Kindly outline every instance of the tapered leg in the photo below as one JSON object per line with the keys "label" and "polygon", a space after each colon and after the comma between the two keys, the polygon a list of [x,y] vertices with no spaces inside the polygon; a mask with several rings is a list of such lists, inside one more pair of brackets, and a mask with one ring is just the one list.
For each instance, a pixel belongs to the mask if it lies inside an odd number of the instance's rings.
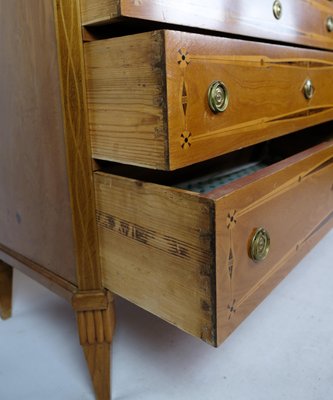
{"label": "tapered leg", "polygon": [[3,319],[7,319],[11,317],[12,307],[12,291],[13,273],[13,269],[7,264],[0,260],[0,317]]}
{"label": "tapered leg", "polygon": [[92,291],[90,292],[80,292],[75,295],[73,299],[73,306],[77,313],[77,318],[80,341],[83,349],[95,391],[96,400],[109,400],[111,397],[111,346],[115,323],[115,313],[113,299],[109,292],[99,291]]}

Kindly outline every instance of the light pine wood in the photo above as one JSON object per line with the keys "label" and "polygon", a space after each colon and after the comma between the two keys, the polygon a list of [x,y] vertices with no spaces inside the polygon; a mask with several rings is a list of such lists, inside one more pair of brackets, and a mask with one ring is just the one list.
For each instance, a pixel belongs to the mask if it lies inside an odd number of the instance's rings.
{"label": "light pine wood", "polygon": [[163,46],[164,41],[162,32],[154,32],[143,35],[126,36],[113,41],[93,42],[85,44],[85,53],[90,132],[92,140],[92,152],[94,157],[100,159],[110,159],[114,161],[134,163],[138,165],[162,169],[168,169],[168,145],[166,120],[165,77]]}
{"label": "light pine wood", "polygon": [[13,275],[13,271],[12,267],[6,264],[0,259],[0,315],[1,319],[7,319],[11,317],[12,311],[12,295]]}
{"label": "light pine wood", "polygon": [[120,15],[120,5],[118,0],[103,0],[95,1],[85,0],[81,0],[82,22],[89,21],[94,24],[104,22],[106,17],[110,20],[116,20]]}
{"label": "light pine wood", "polygon": [[[285,47],[172,31],[157,31],[85,43],[88,97],[92,151],[95,158],[161,169],[172,170],[215,157],[222,154],[332,119],[333,115],[333,94],[329,89],[333,84],[333,53]],[[208,105],[207,94],[210,84],[217,79],[223,81],[229,92],[229,106],[223,113],[213,114]],[[311,79],[315,89],[314,97],[309,101],[304,97],[303,88],[306,79]]]}
{"label": "light pine wood", "polygon": [[83,0],[82,7],[82,20],[85,25],[94,24],[108,24],[127,17],[205,29],[222,32],[288,42],[329,49],[333,49],[333,34],[326,29],[326,19],[333,14],[333,4],[327,0],[304,0],[282,1],[282,17],[278,21],[273,14],[273,0],[253,0],[249,2],[245,0],[205,0],[180,0]]}
{"label": "light pine wood", "polygon": [[214,316],[215,312],[214,279],[215,281],[214,255],[211,251],[214,239],[213,230],[214,217],[212,208],[213,202],[179,190],[101,173],[96,173],[95,178],[101,261],[103,273],[103,284],[113,292],[126,298],[184,330],[210,343],[214,343],[215,323]]}
{"label": "light pine wood", "polygon": [[[333,222],[333,141],[317,146],[203,195],[196,193],[99,172],[95,173],[98,224],[100,241],[100,250],[104,285],[110,290],[124,297],[193,335],[213,345],[220,344],[295,264],[315,240],[316,235],[326,231]],[[267,229],[271,237],[271,250],[266,260],[256,263],[248,257],[249,243],[254,230],[260,227]]]}

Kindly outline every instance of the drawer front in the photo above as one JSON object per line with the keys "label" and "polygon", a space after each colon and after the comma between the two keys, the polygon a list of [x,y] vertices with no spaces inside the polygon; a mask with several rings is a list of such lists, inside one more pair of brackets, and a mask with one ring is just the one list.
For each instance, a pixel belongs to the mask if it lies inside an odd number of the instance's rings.
{"label": "drawer front", "polygon": [[[175,169],[214,157],[243,147],[329,120],[333,118],[333,94],[330,88],[333,84],[333,53],[291,48],[171,31],[157,31],[142,34],[87,43],[85,49],[87,72],[88,99],[93,156],[97,158],[160,169]],[[227,106],[223,112],[214,112],[209,103],[209,87],[213,99],[217,92],[211,84],[216,81],[222,82],[228,96]]]}
{"label": "drawer front", "polygon": [[[216,205],[216,255],[217,291],[217,343],[222,342],[249,313],[254,309],[291,269],[294,265],[320,238],[333,224],[333,147],[329,147],[290,165],[285,165],[280,170],[261,179],[256,179],[238,190],[232,184],[228,194],[215,193],[214,197],[223,195]],[[254,261],[251,257],[252,240],[258,228],[263,228],[268,234],[271,241],[266,259]]]}
{"label": "drawer front", "polygon": [[322,48],[333,49],[333,33],[330,29],[330,19],[333,15],[333,4],[328,0],[295,0],[291,1],[285,0],[276,1],[272,0],[254,0],[250,2],[243,0],[205,0],[184,0],[180,1],[172,0],[82,0],[82,19],[84,25],[108,23],[121,20],[122,17],[130,17],[159,22],[175,24],[242,35],[300,44]]}
{"label": "drawer front", "polygon": [[[255,307],[309,249],[333,224],[333,142],[312,149],[205,194],[200,194],[168,186],[164,186],[100,172],[95,173],[97,213],[104,286],[193,335],[213,345],[221,343],[230,333]],[[270,234],[271,246],[266,259],[256,263],[250,258],[249,247],[254,230],[261,227]]]}

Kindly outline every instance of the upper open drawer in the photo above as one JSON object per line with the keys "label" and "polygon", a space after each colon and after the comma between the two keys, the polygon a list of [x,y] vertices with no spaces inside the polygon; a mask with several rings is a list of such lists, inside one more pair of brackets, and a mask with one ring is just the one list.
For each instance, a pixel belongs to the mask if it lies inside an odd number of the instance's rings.
{"label": "upper open drawer", "polygon": [[128,17],[159,22],[199,28],[229,33],[294,43],[322,48],[333,49],[333,4],[328,0],[252,0],[251,2],[243,0],[149,0],[82,0],[82,19],[84,25],[101,24],[122,21]]}
{"label": "upper open drawer", "polygon": [[88,102],[92,151],[95,158],[165,170],[172,170],[214,157],[256,143],[332,119],[333,111],[333,53],[242,41],[174,31],[154,31],[140,34],[86,43],[85,50]]}

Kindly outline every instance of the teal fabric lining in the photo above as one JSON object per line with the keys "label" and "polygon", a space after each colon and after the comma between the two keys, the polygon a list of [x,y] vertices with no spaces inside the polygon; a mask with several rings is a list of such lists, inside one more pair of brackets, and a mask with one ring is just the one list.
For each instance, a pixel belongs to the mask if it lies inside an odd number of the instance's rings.
{"label": "teal fabric lining", "polygon": [[182,189],[200,193],[207,193],[215,189],[238,179],[251,174],[263,168],[267,167],[267,163],[259,162],[258,163],[248,164],[246,166],[240,167],[236,170],[232,170],[228,172],[224,171],[224,172],[204,176],[200,178],[194,179],[178,184],[177,187]]}

